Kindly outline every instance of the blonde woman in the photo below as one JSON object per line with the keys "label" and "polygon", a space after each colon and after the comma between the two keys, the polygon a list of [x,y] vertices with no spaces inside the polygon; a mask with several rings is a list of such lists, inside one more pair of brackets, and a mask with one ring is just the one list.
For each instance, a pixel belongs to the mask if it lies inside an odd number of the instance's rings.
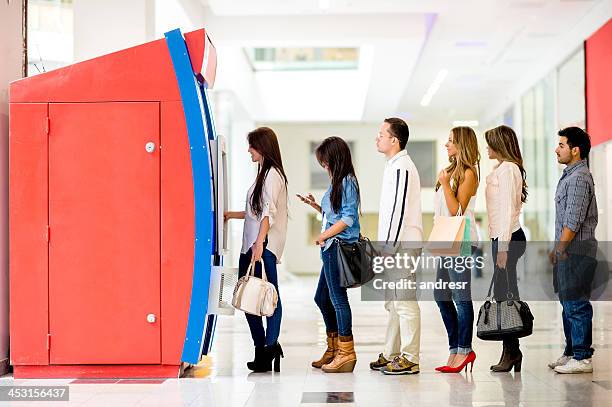
{"label": "blonde woman", "polygon": [[[485,132],[485,139],[487,143],[488,157],[499,162],[486,179],[486,202],[489,226],[489,234],[492,241],[492,252],[494,264],[494,296],[497,301],[503,301],[509,299],[519,299],[516,269],[518,261],[525,251],[526,247],[526,238],[519,221],[522,206],[527,197],[526,175],[517,137],[515,133],[510,127],[502,125]],[[503,350],[498,364],[491,366],[491,370],[497,372],[508,372],[514,367],[515,372],[521,372],[522,354],[520,350],[518,337],[508,335],[503,338]]]}
{"label": "blonde woman", "polygon": [[[436,188],[434,216],[453,216],[462,214],[470,219],[470,225],[475,225],[474,213],[475,197],[479,183],[479,172],[480,154],[478,148],[477,140],[474,130],[469,127],[456,127],[451,130],[446,147],[450,164],[439,173]],[[439,308],[447,333],[449,345],[449,356],[446,364],[435,369],[445,373],[454,373],[462,371],[470,362],[472,367],[476,356],[472,349],[473,326],[474,316],[470,285],[471,281],[470,270],[456,270],[452,268],[438,267],[436,281],[465,283],[462,289],[443,288],[434,291],[434,297]],[[475,227],[470,227],[470,239],[475,245],[478,240],[477,232]]]}

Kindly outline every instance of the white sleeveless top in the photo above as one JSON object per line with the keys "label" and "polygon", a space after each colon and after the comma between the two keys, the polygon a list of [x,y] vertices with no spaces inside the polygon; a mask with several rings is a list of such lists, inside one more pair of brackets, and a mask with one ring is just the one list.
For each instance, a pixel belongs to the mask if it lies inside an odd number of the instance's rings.
{"label": "white sleeveless top", "polygon": [[[462,214],[468,218],[470,222],[470,239],[473,244],[471,245],[476,246],[480,238],[475,222],[474,211],[476,200],[476,194],[470,198],[467,209],[461,208]],[[444,187],[440,186],[435,195],[434,216],[452,216],[447,206],[446,201],[444,194],[443,188]]]}

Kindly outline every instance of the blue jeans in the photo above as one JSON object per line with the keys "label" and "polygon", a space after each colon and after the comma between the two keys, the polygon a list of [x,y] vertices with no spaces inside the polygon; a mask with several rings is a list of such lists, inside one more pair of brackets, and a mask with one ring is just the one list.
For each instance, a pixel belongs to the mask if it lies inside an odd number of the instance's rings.
{"label": "blue jeans", "polygon": [[461,272],[453,269],[449,269],[442,266],[437,269],[436,281],[451,282],[466,282],[466,289],[452,289],[446,288],[434,290],[434,298],[439,308],[447,333],[450,353],[469,354],[472,350],[472,344],[474,317],[474,312],[471,297],[471,270],[467,268]]}
{"label": "blue jeans", "polygon": [[[252,338],[255,346],[274,345],[277,341],[279,336],[282,316],[282,308],[277,276],[276,257],[273,253],[264,248],[262,259],[266,272],[267,280],[275,286],[279,295],[276,309],[272,316],[266,318],[266,330],[264,330],[262,317],[245,313],[246,318],[250,329]],[[252,256],[251,249],[248,252],[240,255],[239,264],[239,278],[246,275]],[[255,266],[255,276],[261,278],[261,264],[258,262]]]}
{"label": "blue jeans", "polygon": [[562,316],[563,326],[566,343],[564,355],[571,356],[576,360],[589,359],[594,352],[592,346],[592,327],[593,309],[590,301],[560,301],[563,309]]}
{"label": "blue jeans", "polygon": [[590,290],[594,272],[597,265],[596,259],[585,256],[571,254],[567,260],[558,259],[556,269],[560,301],[563,309],[562,316],[564,333],[566,341],[564,355],[571,356],[575,359],[579,360],[591,358],[594,351],[592,347],[592,328],[593,310],[590,300]]}
{"label": "blue jeans", "polygon": [[335,242],[326,250],[321,252],[323,264],[314,300],[321,312],[326,328],[327,332],[338,332],[340,336],[352,336],[352,316],[347,294],[347,289],[340,286],[339,275],[339,270],[337,260],[337,243]]}

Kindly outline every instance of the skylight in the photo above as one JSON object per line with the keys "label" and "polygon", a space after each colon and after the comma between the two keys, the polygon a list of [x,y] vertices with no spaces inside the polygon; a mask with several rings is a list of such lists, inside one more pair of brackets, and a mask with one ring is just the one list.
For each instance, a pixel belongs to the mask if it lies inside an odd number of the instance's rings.
{"label": "skylight", "polygon": [[246,48],[245,51],[255,71],[283,71],[316,70],[353,70],[358,68],[359,52],[359,48],[318,48],[313,47],[309,48]]}

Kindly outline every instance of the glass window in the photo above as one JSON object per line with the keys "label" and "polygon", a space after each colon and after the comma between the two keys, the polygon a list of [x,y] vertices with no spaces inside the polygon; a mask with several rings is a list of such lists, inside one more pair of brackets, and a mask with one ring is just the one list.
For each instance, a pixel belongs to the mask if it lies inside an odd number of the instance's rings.
{"label": "glass window", "polygon": [[558,105],[558,117],[557,128],[563,128],[570,126],[577,126],[585,129],[585,78],[584,49],[581,47],[578,51],[562,64],[558,69],[558,93],[557,97]]}
{"label": "glass window", "polygon": [[524,162],[524,167],[527,173],[528,199],[524,207],[524,225],[527,229],[531,240],[552,240],[554,231],[554,205],[552,205],[558,177],[558,167],[555,156],[554,151],[557,140],[556,136],[554,74],[550,74],[539,82],[521,98],[522,124],[522,151]]}
{"label": "glass window", "polygon": [[70,64],[73,60],[73,7],[72,0],[28,0],[27,20],[28,60],[28,76],[34,75]]}
{"label": "glass window", "polygon": [[436,148],[435,141],[408,141],[406,148],[419,173],[421,187],[432,187],[435,185],[436,175],[436,170],[435,166],[436,160]]}

